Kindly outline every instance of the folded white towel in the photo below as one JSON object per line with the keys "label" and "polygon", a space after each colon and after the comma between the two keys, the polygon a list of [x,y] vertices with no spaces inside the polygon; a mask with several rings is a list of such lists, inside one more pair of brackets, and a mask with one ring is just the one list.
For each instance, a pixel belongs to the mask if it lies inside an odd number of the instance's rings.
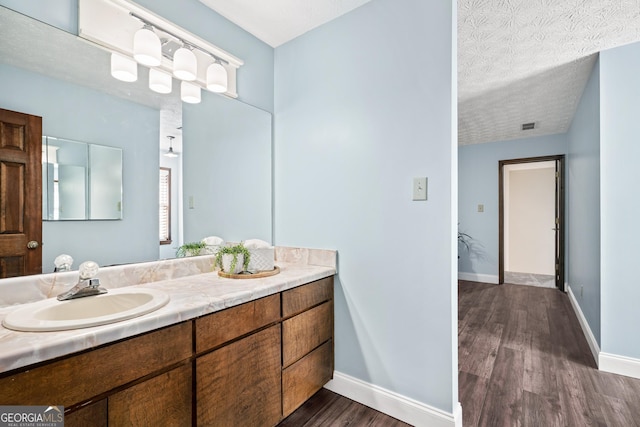
{"label": "folded white towel", "polygon": [[206,245],[215,246],[223,245],[225,243],[224,239],[221,238],[216,236],[210,236],[202,239],[202,242],[206,244]]}
{"label": "folded white towel", "polygon": [[244,243],[243,244],[245,248],[250,249],[256,249],[269,248],[272,246],[267,242],[262,240],[256,239],[251,239],[244,241]]}

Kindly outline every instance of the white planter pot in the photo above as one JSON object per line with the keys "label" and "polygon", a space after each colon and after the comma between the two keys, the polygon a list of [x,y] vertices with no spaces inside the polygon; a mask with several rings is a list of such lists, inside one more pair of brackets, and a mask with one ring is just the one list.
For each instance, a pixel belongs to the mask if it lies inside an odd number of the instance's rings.
{"label": "white planter pot", "polygon": [[[244,255],[240,254],[234,255],[235,254],[222,254],[222,270],[227,273],[234,274],[238,274],[243,271]],[[234,257],[237,256],[237,260],[234,271],[231,271],[231,267]]]}

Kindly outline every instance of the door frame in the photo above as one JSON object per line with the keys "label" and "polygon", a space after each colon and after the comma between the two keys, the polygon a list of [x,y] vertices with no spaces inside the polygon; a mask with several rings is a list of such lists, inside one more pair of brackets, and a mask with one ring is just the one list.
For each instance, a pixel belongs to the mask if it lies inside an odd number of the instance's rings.
{"label": "door frame", "polygon": [[509,165],[527,163],[533,163],[549,161],[555,161],[559,163],[560,167],[556,167],[556,199],[557,237],[555,240],[556,276],[555,280],[557,289],[566,292],[564,283],[565,269],[565,174],[565,155],[552,155],[550,156],[543,156],[526,158],[503,160],[499,160],[499,260],[499,284],[504,284],[504,207],[504,166]]}

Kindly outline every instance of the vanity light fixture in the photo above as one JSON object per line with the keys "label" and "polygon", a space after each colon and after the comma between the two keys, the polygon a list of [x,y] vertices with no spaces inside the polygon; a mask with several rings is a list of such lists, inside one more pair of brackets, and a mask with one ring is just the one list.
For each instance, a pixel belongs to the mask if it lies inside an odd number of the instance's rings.
{"label": "vanity light fixture", "polygon": [[196,104],[201,102],[201,88],[193,83],[185,81],[181,81],[181,97],[182,101],[187,103]]}
{"label": "vanity light fixture", "polygon": [[134,59],[140,64],[148,66],[159,66],[161,63],[161,59],[162,51],[160,38],[155,33],[152,26],[146,23],[143,28],[139,29],[134,36],[133,47]]}
{"label": "vanity light fixture", "polygon": [[171,93],[172,89],[172,78],[169,74],[164,72],[157,69],[151,68],[149,71],[149,88],[154,91],[158,93],[164,94]]}
{"label": "vanity light fixture", "polygon": [[215,62],[207,68],[206,79],[206,85],[208,90],[217,93],[225,93],[228,89],[228,76],[226,70],[219,59],[215,57]]}
{"label": "vanity light fixture", "polygon": [[183,46],[175,51],[173,58],[173,75],[177,78],[184,81],[192,81],[196,79],[197,75],[197,60],[195,55],[192,50],[191,46],[184,44]]}
{"label": "vanity light fixture", "polygon": [[173,150],[172,146],[172,142],[175,137],[173,136],[167,136],[167,137],[170,141],[170,147],[167,153],[163,154],[167,157],[174,158],[178,156]]}
{"label": "vanity light fixture", "polygon": [[221,93],[231,98],[237,98],[237,72],[243,61],[203,39],[137,5],[134,0],[77,0],[79,5],[79,35],[102,46],[112,53],[111,73],[113,77],[123,81],[132,82],[137,80],[138,64],[148,68],[148,87],[155,92],[163,94],[175,93],[173,79],[181,82],[180,95],[183,102],[192,103],[201,103],[202,89],[217,93]]}
{"label": "vanity light fixture", "polygon": [[115,78],[122,81],[129,82],[133,82],[137,80],[137,63],[131,59],[118,53],[111,53],[111,75]]}

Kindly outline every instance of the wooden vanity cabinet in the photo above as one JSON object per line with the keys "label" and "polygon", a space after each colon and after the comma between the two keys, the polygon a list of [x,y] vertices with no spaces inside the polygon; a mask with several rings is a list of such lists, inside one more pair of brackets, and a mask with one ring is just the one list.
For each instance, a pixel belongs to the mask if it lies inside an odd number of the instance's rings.
{"label": "wooden vanity cabinet", "polygon": [[280,294],[276,294],[231,308],[197,319],[195,323],[196,350],[199,355],[196,359],[196,397],[197,426],[272,426],[277,424],[281,418],[281,349]]}
{"label": "wooden vanity cabinet", "polygon": [[283,313],[282,332],[282,360],[283,417],[288,416],[321,388],[332,378],[334,365],[333,352],[334,311],[333,306],[333,278],[329,277],[321,280],[282,292],[282,309]]}
{"label": "wooden vanity cabinet", "polygon": [[[168,372],[172,367],[182,364],[189,367],[188,361],[192,355],[191,324],[186,322],[82,353],[74,355],[14,374],[0,379],[0,401],[4,405],[63,405],[69,413],[65,422],[69,426],[77,425],[86,426],[85,419],[94,417],[96,421],[88,425],[100,425],[103,420],[111,417],[118,405],[111,406],[111,400],[129,387],[137,391],[137,401],[130,404],[142,406],[157,399],[156,394],[169,395],[178,402],[188,402],[183,410],[191,411],[191,387],[178,386],[174,375]],[[157,387],[162,377],[175,379]]]}
{"label": "wooden vanity cabinet", "polygon": [[296,409],[331,379],[333,371],[333,278],[329,277],[276,294],[98,348],[0,375],[0,405],[65,405],[65,426],[190,426],[274,426]]}

